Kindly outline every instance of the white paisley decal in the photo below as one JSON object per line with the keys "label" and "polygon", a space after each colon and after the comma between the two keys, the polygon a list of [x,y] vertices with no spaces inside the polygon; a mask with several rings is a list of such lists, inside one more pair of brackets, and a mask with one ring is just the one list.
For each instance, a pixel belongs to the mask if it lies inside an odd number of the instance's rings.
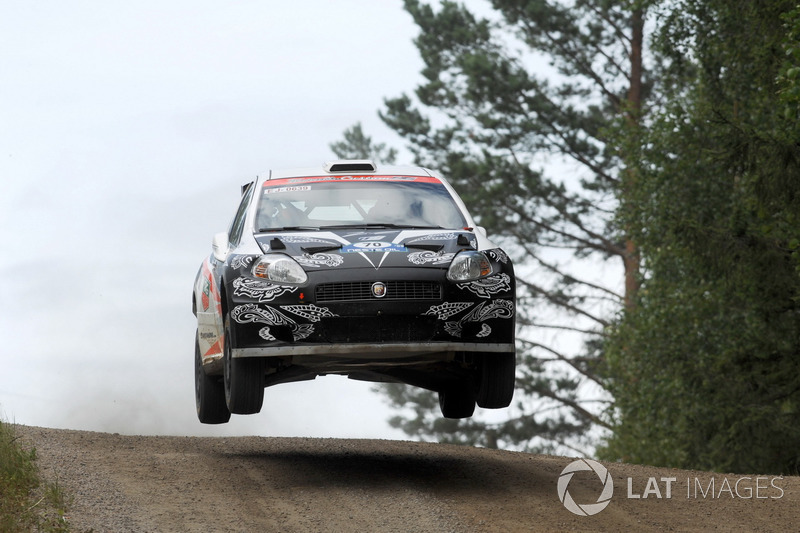
{"label": "white paisley decal", "polygon": [[269,341],[273,341],[278,340],[270,333],[270,329],[269,327],[265,327],[259,330],[259,336],[263,339]]}
{"label": "white paisley decal", "polygon": [[237,269],[248,268],[255,258],[257,256],[249,255],[236,255],[231,259],[230,264],[230,268]]}
{"label": "white paisley decal", "polygon": [[314,331],[314,324],[296,324],[293,330],[293,337],[295,341],[301,340],[306,338],[311,335]]}
{"label": "white paisley decal", "polygon": [[483,323],[482,327],[480,332],[476,334],[476,337],[481,338],[488,337],[491,333],[491,327],[487,324]]}
{"label": "white paisley decal", "polygon": [[234,293],[235,296],[244,296],[256,299],[260,302],[265,302],[273,300],[277,297],[289,292],[295,292],[298,288],[293,286],[276,285],[270,282],[245,278],[238,278],[233,281]]}
{"label": "white paisley decal", "polygon": [[[455,337],[461,337],[463,327],[466,322],[482,322],[494,318],[507,319],[514,316],[514,304],[509,300],[496,300],[491,302],[482,302],[460,319],[458,321],[446,322],[444,328],[446,332]],[[482,337],[487,337],[491,332],[491,328],[487,325],[483,323],[481,331],[475,336]]]}
{"label": "white paisley decal", "polygon": [[433,306],[422,315],[425,316],[430,316],[435,315],[440,320],[445,320],[454,315],[459,313],[472,306],[472,303],[466,302],[447,302],[442,304]]}
{"label": "white paisley decal", "polygon": [[480,297],[485,298],[489,298],[493,295],[510,290],[510,276],[505,273],[457,285],[461,289],[466,289]]}
{"label": "white paisley decal", "polygon": [[512,301],[503,299],[490,302],[483,302],[469,312],[462,320],[473,322],[481,322],[487,320],[496,318],[507,319],[514,316],[514,305]]}
{"label": "white paisley decal", "polygon": [[303,266],[316,268],[323,266],[336,267],[340,265],[344,262],[344,258],[340,255],[336,254],[317,253],[313,254],[305,254],[301,256],[293,256],[293,259]]}
{"label": "white paisley decal", "polygon": [[445,331],[451,335],[455,337],[461,337],[462,327],[461,322],[447,322],[444,326]]}
{"label": "white paisley decal", "polygon": [[425,241],[450,240],[456,239],[459,234],[451,232],[449,233],[445,233],[424,235],[410,240],[406,241],[408,243],[413,243]]}
{"label": "white paisley decal", "polygon": [[231,317],[237,322],[241,324],[250,323],[262,323],[273,326],[293,325],[295,322],[278,311],[268,306],[260,307],[255,304],[246,304],[235,307],[231,313]]}
{"label": "white paisley decal", "polygon": [[407,257],[408,261],[414,264],[420,265],[427,264],[446,264],[450,262],[454,256],[454,253],[444,253],[446,254],[430,251],[417,252],[409,253]]}
{"label": "white paisley decal", "polygon": [[312,322],[319,322],[324,317],[337,317],[338,315],[334,314],[327,308],[317,306],[313,304],[309,304],[305,305],[290,305],[282,306],[280,308],[302,317]]}
{"label": "white paisley decal", "polygon": [[499,249],[495,249],[487,251],[487,254],[495,260],[505,265],[508,261],[508,256],[503,250],[498,248]]}
{"label": "white paisley decal", "polygon": [[[254,304],[244,304],[235,308],[231,313],[231,317],[238,323],[263,323],[269,326],[287,326],[291,327],[294,341],[305,339],[314,332],[314,324],[298,324],[293,320],[275,309],[268,306],[260,307]],[[262,328],[259,332],[259,336],[266,340],[275,340],[275,337],[270,333],[269,328]]]}

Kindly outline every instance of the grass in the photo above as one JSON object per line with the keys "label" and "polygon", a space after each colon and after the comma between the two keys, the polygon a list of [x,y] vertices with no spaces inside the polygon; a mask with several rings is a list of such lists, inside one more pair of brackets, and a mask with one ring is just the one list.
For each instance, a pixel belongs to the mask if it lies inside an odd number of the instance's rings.
{"label": "grass", "polygon": [[12,425],[0,420],[0,533],[12,533],[36,531],[43,532],[71,532],[66,515],[71,498],[57,482],[45,482],[41,479],[36,462],[36,453],[34,448],[26,449],[20,441]]}

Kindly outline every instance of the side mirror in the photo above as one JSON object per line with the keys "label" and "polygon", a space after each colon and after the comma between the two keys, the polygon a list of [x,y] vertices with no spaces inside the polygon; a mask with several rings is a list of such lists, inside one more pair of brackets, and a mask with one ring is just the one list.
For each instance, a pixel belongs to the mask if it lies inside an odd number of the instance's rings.
{"label": "side mirror", "polygon": [[214,235],[212,242],[212,253],[215,259],[223,263],[227,257],[229,249],[228,235],[225,231]]}
{"label": "side mirror", "polygon": [[476,226],[475,229],[478,232],[485,238],[488,238],[488,236],[485,228],[481,226]]}

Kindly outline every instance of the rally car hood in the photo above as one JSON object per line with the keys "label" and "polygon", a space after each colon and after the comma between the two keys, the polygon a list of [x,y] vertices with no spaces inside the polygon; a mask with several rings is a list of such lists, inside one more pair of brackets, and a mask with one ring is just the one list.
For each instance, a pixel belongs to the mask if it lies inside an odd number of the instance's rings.
{"label": "rally car hood", "polygon": [[292,257],[307,269],[322,270],[336,268],[385,268],[413,266],[431,268],[447,268],[457,252],[477,248],[477,240],[474,232],[463,230],[371,229],[348,228],[343,230],[291,232],[273,232],[256,234],[255,238],[264,253],[271,252],[282,253]]}

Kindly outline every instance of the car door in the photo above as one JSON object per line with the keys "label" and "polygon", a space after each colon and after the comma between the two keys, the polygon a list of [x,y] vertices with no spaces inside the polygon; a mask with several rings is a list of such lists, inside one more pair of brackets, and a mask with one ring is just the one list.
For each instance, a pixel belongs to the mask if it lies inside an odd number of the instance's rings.
{"label": "car door", "polygon": [[227,233],[228,239],[226,250],[221,250],[208,256],[203,263],[197,279],[195,290],[197,306],[198,338],[201,354],[205,365],[209,360],[216,360],[222,358],[223,346],[224,320],[220,288],[221,274],[225,261],[221,257],[227,257],[230,251],[236,248],[242,237],[248,206],[252,198],[254,188],[251,183],[245,190],[235,216]]}

